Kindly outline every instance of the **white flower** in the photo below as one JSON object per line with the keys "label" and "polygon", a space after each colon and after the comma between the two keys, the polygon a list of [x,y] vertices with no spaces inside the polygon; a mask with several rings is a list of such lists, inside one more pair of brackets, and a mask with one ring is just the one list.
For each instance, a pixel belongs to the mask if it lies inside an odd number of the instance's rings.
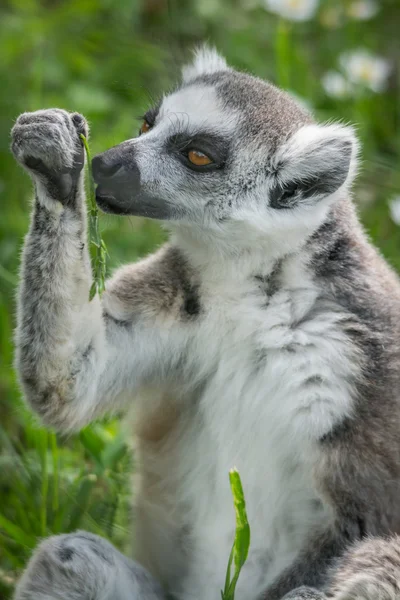
{"label": "white flower", "polygon": [[264,0],[266,5],[267,9],[289,20],[296,21],[306,21],[311,19],[315,14],[320,0]]}
{"label": "white flower", "polygon": [[395,224],[400,225],[400,195],[398,195],[388,201],[390,213],[390,215],[392,219]]}
{"label": "white flower", "polygon": [[347,11],[348,16],[354,19],[359,20],[367,20],[372,18],[379,12],[379,7],[377,3],[373,0],[355,0],[348,6]]}
{"label": "white flower", "polygon": [[353,83],[363,85],[375,92],[380,92],[384,90],[386,86],[388,77],[391,70],[390,62],[386,59],[372,54],[367,50],[361,49],[350,53],[343,54],[340,58],[340,63],[348,79]]}
{"label": "white flower", "polygon": [[349,96],[352,90],[351,85],[344,76],[340,73],[336,71],[328,71],[323,75],[322,80],[322,84],[324,88],[326,93],[330,96],[334,98],[344,98]]}

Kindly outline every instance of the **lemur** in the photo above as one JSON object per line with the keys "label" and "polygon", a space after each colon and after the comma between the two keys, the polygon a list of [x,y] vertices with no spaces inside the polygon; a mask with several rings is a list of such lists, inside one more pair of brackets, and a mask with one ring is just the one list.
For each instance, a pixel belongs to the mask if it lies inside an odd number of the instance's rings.
{"label": "lemur", "polygon": [[92,279],[87,245],[83,176],[84,152],[78,133],[89,133],[83,116],[56,108],[21,114],[12,130],[12,152],[34,181],[35,202],[23,253],[16,339],[16,363],[26,399],[47,425],[62,431],[77,430],[103,414],[133,406],[139,480],[136,491],[135,562],[123,556],[105,540],[84,531],[45,539],[32,557],[16,591],[16,600],[212,600],[220,597],[236,525],[227,472],[236,465],[242,477],[251,529],[251,550],[238,582],[236,600],[400,599],[400,422],[400,281],[369,242],[359,222],[351,199],[351,186],[356,172],[358,145],[353,128],[339,124],[317,124],[307,110],[274,85],[229,67],[215,50],[203,48],[183,71],[181,84],[146,113],[139,136],[123,142],[92,159],[98,205],[107,213],[148,217],[162,221],[170,233],[170,241],[151,256],[116,271],[101,298],[88,299]]}

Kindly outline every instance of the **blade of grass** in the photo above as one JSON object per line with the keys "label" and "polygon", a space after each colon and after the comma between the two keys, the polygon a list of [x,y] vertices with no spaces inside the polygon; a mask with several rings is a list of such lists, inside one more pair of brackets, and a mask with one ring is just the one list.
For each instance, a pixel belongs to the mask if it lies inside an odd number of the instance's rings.
{"label": "blade of grass", "polygon": [[44,536],[46,535],[47,527],[47,504],[49,484],[48,469],[48,459],[47,455],[48,447],[48,434],[46,430],[41,430],[43,431],[38,432],[40,436],[42,472],[41,499],[40,520],[41,528],[41,535]]}
{"label": "blade of grass", "polygon": [[19,527],[10,521],[4,516],[0,512],[0,526],[11,539],[20,545],[25,547],[32,548],[36,545],[36,537],[27,534]]}
{"label": "blade of grass", "polygon": [[226,574],[224,592],[221,592],[222,600],[225,600],[227,592],[229,589],[231,578],[231,570],[233,559],[234,549],[233,545],[232,547],[228,561],[227,571]]}
{"label": "blade of grass", "polygon": [[70,532],[78,529],[82,520],[86,515],[92,492],[97,480],[96,475],[90,474],[85,476],[81,479],[74,499],[75,503],[68,517],[69,522],[65,529],[66,532]]}
{"label": "blade of grass", "polygon": [[59,506],[59,460],[57,440],[55,433],[51,433],[50,436],[51,449],[53,465],[53,495],[52,508],[54,513],[58,512]]}
{"label": "blade of grass", "polygon": [[93,281],[89,294],[89,302],[95,296],[96,292],[101,296],[105,289],[106,260],[107,250],[105,244],[101,237],[99,225],[98,210],[95,198],[95,189],[92,171],[91,155],[88,142],[84,134],[79,134],[85,149],[87,159],[86,163],[87,167],[87,192],[89,208],[89,229],[90,247],[92,263]]}
{"label": "blade of grass", "polygon": [[[234,600],[235,589],[242,568],[247,558],[250,544],[250,529],[247,517],[245,501],[243,489],[239,473],[236,469],[232,469],[229,474],[230,483],[234,502],[236,521],[236,528],[235,537],[228,564],[224,591],[221,591],[222,600]],[[235,571],[231,581],[231,571],[233,563]]]}

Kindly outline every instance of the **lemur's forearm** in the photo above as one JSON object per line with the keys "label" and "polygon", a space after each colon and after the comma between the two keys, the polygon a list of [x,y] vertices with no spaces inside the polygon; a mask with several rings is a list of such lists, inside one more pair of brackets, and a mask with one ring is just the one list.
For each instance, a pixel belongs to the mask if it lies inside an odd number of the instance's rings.
{"label": "lemur's forearm", "polygon": [[63,207],[52,210],[38,196],[34,210],[30,231],[27,237],[24,250],[19,305],[19,313],[17,335],[17,365],[29,399],[44,419],[56,425],[55,420],[65,418],[60,402],[66,403],[66,410],[71,404],[77,372],[86,368],[85,353],[92,352],[95,346],[95,338],[101,336],[103,327],[98,299],[94,299],[89,307],[88,299],[91,278],[85,238],[85,220],[82,210]]}
{"label": "lemur's forearm", "polygon": [[[86,239],[86,221],[82,206],[64,206],[49,199],[45,190],[36,190],[36,198],[31,220],[30,230],[26,238],[23,253],[20,293],[18,339],[20,350],[24,352],[23,358],[36,357],[35,365],[38,357],[43,357],[51,363],[64,345],[71,339],[76,321],[88,303],[88,290],[91,279]],[[21,344],[26,335],[31,344],[28,348]],[[78,195],[84,195],[81,189]]]}
{"label": "lemur's forearm", "polygon": [[[78,425],[86,419],[84,402],[89,404],[96,386],[96,379],[101,370],[101,353],[95,350],[100,347],[104,327],[98,297],[89,304],[89,292],[91,281],[90,264],[87,246],[83,177],[84,155],[78,137],[79,130],[85,128],[84,119],[54,110],[22,115],[13,130],[13,151],[17,158],[29,171],[33,179],[36,197],[29,232],[24,246],[17,330],[17,367],[29,401],[46,422],[61,427]],[[89,354],[96,354],[95,361]]]}

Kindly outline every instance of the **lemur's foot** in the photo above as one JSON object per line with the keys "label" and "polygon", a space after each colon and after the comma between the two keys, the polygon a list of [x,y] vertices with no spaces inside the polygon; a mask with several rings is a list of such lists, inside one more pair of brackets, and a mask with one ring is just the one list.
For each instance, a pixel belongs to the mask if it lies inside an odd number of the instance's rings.
{"label": "lemur's foot", "polygon": [[79,134],[88,135],[88,128],[84,117],[77,113],[72,113],[59,109],[48,109],[20,115],[11,132],[12,141],[11,148],[16,160],[28,171],[35,181],[41,181],[50,197],[65,204],[69,204],[75,196],[78,182],[84,163],[84,149]]}
{"label": "lemur's foot", "polygon": [[47,539],[38,547],[30,561],[26,570],[17,586],[14,600],[166,600],[159,585],[143,567],[125,557],[106,540],[95,535],[82,531],[71,534],[55,536]]}

